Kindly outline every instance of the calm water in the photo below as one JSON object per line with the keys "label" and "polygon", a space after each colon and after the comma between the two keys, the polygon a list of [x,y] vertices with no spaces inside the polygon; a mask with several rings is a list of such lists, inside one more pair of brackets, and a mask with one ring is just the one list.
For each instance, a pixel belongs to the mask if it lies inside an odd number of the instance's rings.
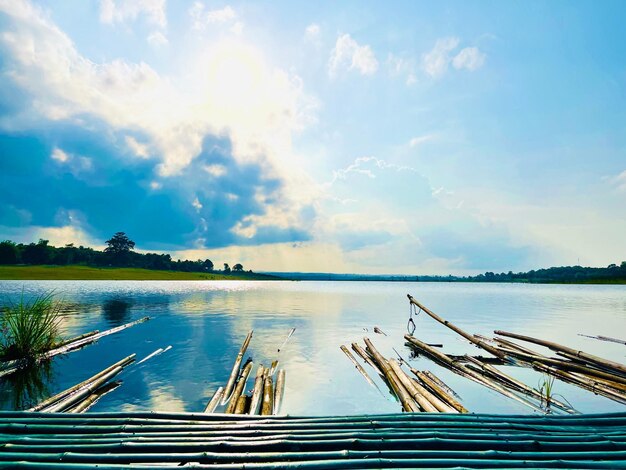
{"label": "calm water", "polygon": [[[92,411],[147,410],[201,412],[215,390],[226,382],[239,347],[250,328],[255,332],[248,353],[257,365],[278,358],[287,375],[283,412],[291,414],[350,414],[400,411],[398,402],[384,398],[359,375],[338,347],[368,336],[385,356],[394,357],[393,347],[407,359],[409,355],[403,340],[409,313],[407,293],[469,332],[490,335],[496,328],[549,339],[626,363],[626,346],[580,337],[579,333],[626,338],[626,286],[569,286],[486,284],[351,282],[285,282],[51,281],[0,281],[0,304],[18,298],[23,288],[26,295],[54,290],[64,302],[63,334],[71,336],[95,329],[103,330],[149,315],[153,320],[107,337],[79,351],[59,357],[34,373],[16,375],[0,382],[0,409],[21,409],[30,402],[69,387],[133,352],[139,360],[158,348],[172,345],[172,349],[139,365],[128,367],[119,377],[124,384],[95,405]],[[422,357],[411,361],[414,368],[432,370],[460,394],[464,405],[473,412],[532,413],[529,409],[441,368]],[[479,351],[458,336],[423,313],[417,318],[416,337],[430,343],[443,343],[445,352],[456,354]],[[554,390],[582,412],[623,411],[624,406],[558,381]],[[536,388],[542,375],[531,370],[507,367],[508,372]],[[293,326],[297,331],[280,353],[276,352]],[[379,326],[388,336],[373,333],[373,326]]]}

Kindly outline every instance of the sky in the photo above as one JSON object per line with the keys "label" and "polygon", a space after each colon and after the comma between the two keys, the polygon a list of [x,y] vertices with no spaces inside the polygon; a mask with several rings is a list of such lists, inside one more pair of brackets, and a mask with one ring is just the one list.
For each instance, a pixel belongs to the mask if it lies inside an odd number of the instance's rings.
{"label": "sky", "polygon": [[56,246],[68,243],[99,247],[117,231],[126,232],[142,252],[167,252],[180,259],[210,259],[217,265],[240,262],[252,270],[389,274],[465,274],[518,271],[558,265],[606,266],[626,259],[626,3],[621,1],[315,2],[245,2],[149,0],[53,1],[0,0],[0,238],[29,243],[43,237]]}

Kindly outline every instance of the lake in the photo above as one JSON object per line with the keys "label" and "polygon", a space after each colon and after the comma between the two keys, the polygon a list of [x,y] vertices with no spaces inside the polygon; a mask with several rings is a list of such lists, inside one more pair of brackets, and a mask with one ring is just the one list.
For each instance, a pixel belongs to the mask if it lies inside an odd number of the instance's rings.
{"label": "lake", "polygon": [[[0,410],[19,409],[81,381],[133,352],[139,360],[157,349],[171,345],[172,349],[139,365],[129,366],[118,377],[124,385],[101,399],[91,411],[202,411],[215,390],[226,383],[237,353],[249,329],[255,332],[247,353],[256,365],[278,359],[286,372],[285,400],[281,412],[296,415],[315,415],[399,412],[401,405],[367,384],[339,348],[368,336],[383,355],[394,358],[394,348],[407,360],[411,352],[403,345],[410,311],[407,294],[468,332],[493,336],[495,328],[547,339],[626,363],[626,346],[582,337],[579,333],[626,338],[626,286],[371,282],[207,281],[0,281],[0,304],[18,300],[22,292],[27,296],[53,290],[64,303],[62,328],[65,338],[96,329],[104,330],[149,315],[151,320],[107,337],[84,349],[58,357],[34,372],[16,374],[0,381]],[[461,396],[463,404],[472,412],[501,413],[534,413],[526,407],[442,368],[422,357],[409,361],[414,368],[432,370]],[[443,343],[443,351],[450,354],[481,353],[476,348],[422,312],[416,319],[415,336],[428,343]],[[623,411],[624,406],[558,380],[553,390],[582,412]],[[536,388],[543,375],[529,369],[502,367],[508,373]],[[278,349],[293,326],[297,330],[280,353]],[[389,336],[372,332],[375,325]],[[530,349],[547,350],[525,343]]]}

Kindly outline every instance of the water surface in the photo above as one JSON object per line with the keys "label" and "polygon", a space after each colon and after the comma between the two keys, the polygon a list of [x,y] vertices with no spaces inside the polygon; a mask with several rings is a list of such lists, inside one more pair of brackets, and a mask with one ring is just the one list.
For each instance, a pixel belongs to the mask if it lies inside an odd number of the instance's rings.
{"label": "water surface", "polygon": [[[403,345],[409,313],[408,294],[468,332],[490,335],[496,328],[552,340],[621,362],[626,362],[626,346],[589,339],[578,333],[626,338],[626,286],[609,286],[371,282],[147,281],[0,281],[0,304],[19,297],[54,290],[64,303],[63,334],[68,337],[96,329],[105,330],[148,315],[152,320],[107,337],[79,351],[58,357],[34,372],[18,374],[0,382],[0,410],[19,409],[81,381],[133,352],[139,360],[157,349],[171,345],[172,349],[139,365],[128,367],[119,377],[124,384],[98,402],[91,411],[202,411],[214,391],[226,382],[239,348],[249,329],[255,331],[248,353],[257,365],[279,359],[287,377],[283,412],[298,415],[376,413],[400,411],[400,405],[389,397],[383,397],[360,376],[338,347],[368,336],[386,357],[395,357],[394,349],[407,360],[411,352]],[[452,373],[421,357],[410,361],[414,368],[432,370],[460,394],[464,405],[472,412],[507,413],[533,413],[528,408]],[[416,337],[430,343],[443,343],[445,353],[458,354],[480,352],[454,333],[421,312],[416,319]],[[624,406],[557,380],[554,390],[582,412],[623,411]],[[535,388],[543,376],[532,370],[509,367],[505,370]],[[293,326],[297,331],[279,354],[277,350]],[[382,329],[388,336],[373,333],[374,325]],[[526,345],[543,352],[542,348]]]}

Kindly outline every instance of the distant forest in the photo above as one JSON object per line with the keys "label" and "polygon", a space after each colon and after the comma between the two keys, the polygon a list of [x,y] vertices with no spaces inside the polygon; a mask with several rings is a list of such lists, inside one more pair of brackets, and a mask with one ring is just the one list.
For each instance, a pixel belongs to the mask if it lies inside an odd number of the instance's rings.
{"label": "distant forest", "polygon": [[[80,246],[76,247],[71,243],[61,247],[57,247],[50,245],[48,240],[40,239],[37,243],[23,244],[7,240],[0,242],[0,265],[82,265],[94,267],[128,267],[158,270],[164,270],[188,272],[216,272],[215,266],[210,259],[193,261],[187,260],[173,260],[169,254],[148,253],[142,254],[134,251],[135,243],[127,237],[124,232],[119,232],[106,242],[107,246],[102,252],[89,247]],[[224,274],[244,272],[243,264],[237,263],[232,266],[226,263],[219,272]]]}

